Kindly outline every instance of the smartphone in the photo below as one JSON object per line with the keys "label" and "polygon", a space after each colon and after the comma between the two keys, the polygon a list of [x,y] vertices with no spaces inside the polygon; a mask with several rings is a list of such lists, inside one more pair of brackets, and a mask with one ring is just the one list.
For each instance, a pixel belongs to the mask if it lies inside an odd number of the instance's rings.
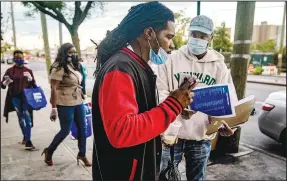
{"label": "smartphone", "polygon": [[199,82],[196,76],[193,76],[189,74],[184,73],[180,73],[179,86],[180,87],[186,82],[190,79],[193,78],[194,78],[195,81],[192,83],[191,87],[194,88]]}

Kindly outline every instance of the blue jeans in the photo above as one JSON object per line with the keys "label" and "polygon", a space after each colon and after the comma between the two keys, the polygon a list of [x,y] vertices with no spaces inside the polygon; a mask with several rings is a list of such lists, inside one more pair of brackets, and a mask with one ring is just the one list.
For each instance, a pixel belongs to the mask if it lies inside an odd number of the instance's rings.
{"label": "blue jeans", "polygon": [[25,141],[31,141],[31,126],[32,128],[31,116],[24,103],[21,99],[17,97],[13,97],[12,99],[12,103],[17,114],[20,127]]}
{"label": "blue jeans", "polygon": [[86,153],[86,138],[87,130],[86,119],[86,115],[85,108],[83,104],[79,104],[81,105],[73,106],[61,106],[59,105],[57,106],[58,114],[61,130],[57,133],[52,142],[48,148],[48,152],[53,153],[61,142],[69,135],[72,125],[72,123],[74,120],[78,129],[78,140],[79,156],[85,157]]}
{"label": "blue jeans", "polygon": [[[178,143],[175,145],[174,150],[174,154],[175,158],[174,158],[176,166],[179,164],[182,158],[183,152],[185,157],[186,163],[186,174],[187,180],[204,180],[207,164],[211,149],[211,142],[208,140],[196,141],[192,140],[188,140],[178,139]],[[164,146],[162,148],[162,155],[160,167],[161,170],[167,167],[169,159],[170,159],[170,153],[169,148],[168,148]]]}

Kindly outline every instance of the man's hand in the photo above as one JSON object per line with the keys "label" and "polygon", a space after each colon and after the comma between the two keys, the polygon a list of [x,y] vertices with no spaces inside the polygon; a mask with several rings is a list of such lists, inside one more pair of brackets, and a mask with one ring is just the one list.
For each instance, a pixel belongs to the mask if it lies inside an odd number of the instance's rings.
{"label": "man's hand", "polygon": [[182,119],[189,120],[192,116],[192,115],[196,113],[196,111],[185,109],[181,112],[181,115]]}
{"label": "man's hand", "polygon": [[236,130],[236,128],[234,129],[230,128],[228,124],[224,121],[222,120],[221,122],[222,124],[219,128],[218,130],[220,135],[223,136],[228,137],[233,135]]}
{"label": "man's hand", "polygon": [[171,92],[170,95],[171,96],[178,100],[181,104],[183,108],[187,108],[193,101],[192,96],[193,98],[194,94],[195,93],[191,92],[194,87],[195,87],[197,82],[196,81],[194,78],[192,78],[187,81],[179,88]]}

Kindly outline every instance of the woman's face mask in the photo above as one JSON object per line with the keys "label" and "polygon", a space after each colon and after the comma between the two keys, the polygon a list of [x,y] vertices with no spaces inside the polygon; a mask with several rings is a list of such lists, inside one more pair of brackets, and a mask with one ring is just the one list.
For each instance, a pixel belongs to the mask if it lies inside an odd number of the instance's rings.
{"label": "woman's face mask", "polygon": [[149,40],[148,43],[150,47],[149,59],[155,64],[160,65],[158,64],[163,64],[167,61],[168,55],[165,50],[161,47],[160,46],[157,38],[155,34],[156,41],[159,48],[157,55],[153,50],[151,46]]}
{"label": "woman's face mask", "polygon": [[21,65],[20,66],[24,64],[24,60],[22,59],[15,59],[14,57],[14,61],[17,65]]}
{"label": "woman's face mask", "polygon": [[73,47],[69,50],[68,55],[68,61],[71,61],[73,63],[77,62],[77,53],[75,47]]}
{"label": "woman's face mask", "polygon": [[23,55],[19,54],[15,54],[17,55],[14,55],[13,61],[14,59],[15,64],[20,66],[24,64],[24,60]]}
{"label": "woman's face mask", "polygon": [[200,55],[204,53],[205,52],[206,52],[208,45],[208,41],[206,40],[201,39],[197,38],[189,37],[188,44],[188,48],[192,54],[196,55]]}
{"label": "woman's face mask", "polygon": [[77,55],[73,55],[68,57],[72,58],[71,59],[71,62],[74,63],[77,61]]}

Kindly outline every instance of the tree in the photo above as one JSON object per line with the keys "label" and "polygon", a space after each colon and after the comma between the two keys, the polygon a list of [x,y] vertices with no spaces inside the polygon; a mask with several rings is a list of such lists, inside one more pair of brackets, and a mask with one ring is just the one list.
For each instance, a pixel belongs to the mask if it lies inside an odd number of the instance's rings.
{"label": "tree", "polygon": [[184,39],[186,33],[187,27],[187,25],[191,22],[191,18],[188,18],[184,17],[184,11],[181,10],[180,12],[176,13],[175,14],[176,32],[176,33],[173,39],[173,44],[174,42],[175,49],[177,49],[186,44],[187,44],[187,39]]}
{"label": "tree", "polygon": [[255,45],[251,45],[251,50],[257,50],[261,52],[275,52],[276,48],[276,42],[273,40],[269,40],[265,42],[264,43]]}
{"label": "tree", "polygon": [[250,51],[252,52],[256,51],[256,45],[255,44],[251,44],[250,47]]}
{"label": "tree", "polygon": [[[85,6],[83,6],[81,1],[75,1],[74,4],[74,8],[71,8],[71,2],[55,1],[22,1],[23,5],[33,10],[29,12],[25,15],[31,16],[35,13],[39,11],[43,13],[48,15],[54,19],[64,24],[70,33],[72,41],[80,56],[80,46],[78,32],[79,27],[83,22],[90,14],[90,10],[95,7],[97,6],[99,8],[100,12],[103,12],[105,3],[103,2],[88,1]],[[71,23],[67,22],[71,20]]]}
{"label": "tree", "polygon": [[2,30],[3,24],[2,21],[3,23],[2,19],[3,17],[2,16],[2,11],[1,13],[1,42],[3,39],[3,31]]}
{"label": "tree", "polygon": [[[254,20],[255,5],[255,1],[241,1],[237,3],[236,18],[234,38],[234,42],[235,41],[239,42],[233,45],[233,55],[231,61],[231,74],[234,84],[236,91],[237,96],[239,100],[243,99],[245,96],[247,76],[248,68],[249,56],[244,56],[250,54],[250,44],[244,43],[244,40],[251,40],[252,36]],[[240,126],[237,131],[229,138],[230,142],[222,145],[226,148],[231,152],[238,152],[239,148],[239,145],[241,129]]]}
{"label": "tree", "polygon": [[225,22],[222,22],[221,26],[216,29],[215,29],[214,33],[213,48],[218,51],[226,52],[230,52],[233,45],[232,44],[230,40],[230,35],[227,34],[227,30],[226,27]]}
{"label": "tree", "polygon": [[11,50],[12,45],[8,44],[10,43],[4,42],[6,43],[1,43],[1,53],[4,53]]}
{"label": "tree", "polygon": [[[282,60],[282,66],[283,72],[286,72],[286,57],[287,59],[286,54],[286,46],[283,47]],[[277,66],[278,64],[278,54],[281,52],[279,51],[278,51],[274,53],[273,56],[272,63]]]}

